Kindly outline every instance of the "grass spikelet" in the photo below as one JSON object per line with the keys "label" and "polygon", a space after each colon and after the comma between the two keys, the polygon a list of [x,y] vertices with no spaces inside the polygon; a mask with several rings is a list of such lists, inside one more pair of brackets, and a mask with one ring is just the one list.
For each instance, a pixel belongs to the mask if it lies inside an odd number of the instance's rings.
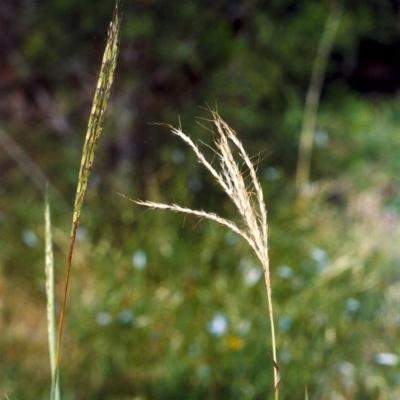
{"label": "grass spikelet", "polygon": [[[200,218],[207,218],[227,227],[244,238],[253,249],[262,264],[267,291],[267,299],[271,333],[273,367],[274,365],[274,397],[278,400],[278,391],[279,371],[277,363],[275,334],[268,253],[268,238],[267,215],[262,189],[257,177],[255,168],[236,134],[220,116],[216,111],[210,110],[212,117],[212,121],[216,129],[214,142],[215,146],[214,152],[219,162],[218,170],[209,162],[194,141],[179,128],[168,125],[173,134],[181,138],[195,153],[199,162],[205,166],[234,203],[241,217],[243,224],[239,227],[235,222],[223,218],[213,213],[189,209],[175,204],[169,205],[146,201],[133,201],[137,204],[154,209],[162,209],[194,215]],[[235,159],[232,149],[237,153],[241,163],[246,167],[246,174],[243,173]]]}
{"label": "grass spikelet", "polygon": [[77,229],[79,225],[80,215],[83,203],[84,197],[87,187],[99,137],[101,132],[105,113],[110,95],[117,59],[120,34],[121,16],[119,1],[117,0],[112,20],[109,28],[107,41],[98,78],[91,111],[88,123],[87,131],[83,148],[76,195],[75,200],[69,247],[67,269],[63,298],[58,328],[57,350],[56,355],[55,366],[57,375],[59,364],[61,343],[67,298],[68,288],[70,277],[72,259]]}

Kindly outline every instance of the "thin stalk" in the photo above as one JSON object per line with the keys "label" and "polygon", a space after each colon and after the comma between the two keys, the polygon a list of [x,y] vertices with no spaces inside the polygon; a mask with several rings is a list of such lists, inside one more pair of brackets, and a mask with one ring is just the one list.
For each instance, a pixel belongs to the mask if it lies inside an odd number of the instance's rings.
{"label": "thin stalk", "polygon": [[270,324],[271,337],[272,355],[274,367],[274,400],[278,400],[279,396],[279,388],[278,390],[279,382],[279,368],[277,363],[276,344],[275,328],[274,319],[273,307],[272,296],[272,290],[270,280],[270,276],[269,272],[264,271],[264,274],[267,292],[268,311]]}
{"label": "thin stalk", "polygon": [[309,184],[310,178],[311,160],[319,103],[329,57],[338,28],[342,12],[342,4],[335,1],[333,1],[318,48],[312,69],[311,79],[306,98],[299,147],[296,181],[296,189],[299,196]]}

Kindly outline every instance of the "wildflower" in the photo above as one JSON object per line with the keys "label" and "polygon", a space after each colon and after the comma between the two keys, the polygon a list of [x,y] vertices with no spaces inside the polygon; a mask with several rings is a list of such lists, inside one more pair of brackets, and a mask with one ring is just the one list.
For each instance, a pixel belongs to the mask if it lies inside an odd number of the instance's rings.
{"label": "wildflower", "polygon": [[227,320],[225,315],[221,313],[217,313],[212,320],[208,322],[207,328],[208,332],[215,336],[221,336],[226,332],[227,328]]}
{"label": "wildflower", "polygon": [[384,352],[380,352],[382,353],[377,353],[375,356],[375,362],[380,365],[392,366],[397,365],[399,361],[399,357],[396,354]]}
{"label": "wildflower", "polygon": [[110,313],[106,312],[99,312],[96,316],[96,321],[98,325],[103,326],[110,324],[112,320]]}
{"label": "wildflower", "polygon": [[37,246],[37,245],[39,241],[37,236],[36,233],[31,230],[27,229],[22,232],[22,239],[27,246],[32,248]]}
{"label": "wildflower", "polygon": [[244,340],[240,337],[238,336],[229,336],[227,339],[227,344],[230,349],[235,351],[239,350],[243,348],[245,344]]}
{"label": "wildflower", "polygon": [[138,270],[142,270],[146,267],[147,263],[147,257],[146,253],[142,250],[137,250],[133,255],[132,261],[134,268]]}

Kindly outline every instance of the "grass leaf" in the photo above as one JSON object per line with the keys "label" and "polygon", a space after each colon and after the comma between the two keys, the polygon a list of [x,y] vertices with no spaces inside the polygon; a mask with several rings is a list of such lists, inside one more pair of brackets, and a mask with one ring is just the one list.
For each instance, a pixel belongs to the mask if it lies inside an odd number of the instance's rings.
{"label": "grass leaf", "polygon": [[45,201],[45,266],[46,286],[47,308],[47,317],[48,335],[49,349],[51,373],[52,377],[51,399],[58,400],[60,399],[60,393],[59,380],[58,375],[56,378],[56,348],[57,341],[55,311],[55,301],[54,278],[54,260],[52,242],[50,205],[48,195],[48,190],[46,190]]}

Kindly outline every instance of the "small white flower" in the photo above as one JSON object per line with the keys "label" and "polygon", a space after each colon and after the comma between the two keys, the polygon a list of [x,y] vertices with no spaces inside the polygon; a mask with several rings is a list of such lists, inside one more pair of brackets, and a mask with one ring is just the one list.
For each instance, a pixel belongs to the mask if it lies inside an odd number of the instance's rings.
{"label": "small white flower", "polygon": [[280,171],[276,168],[272,167],[269,167],[264,170],[264,176],[266,180],[271,181],[275,181],[280,179],[281,175]]}
{"label": "small white flower", "polygon": [[103,326],[110,324],[112,320],[110,313],[106,312],[99,312],[96,316],[96,321],[98,325]]}
{"label": "small white flower", "polygon": [[220,336],[222,335],[226,332],[228,323],[227,324],[227,319],[225,315],[221,313],[217,313],[211,321],[207,324],[207,328],[208,332],[215,336]]}
{"label": "small white flower", "polygon": [[291,361],[292,357],[291,353],[286,349],[281,349],[279,353],[279,360],[281,360],[284,364],[288,364]]}
{"label": "small white flower", "polygon": [[292,319],[288,316],[282,316],[279,320],[279,325],[278,325],[280,330],[284,332],[288,332],[290,329],[292,325]]}
{"label": "small white flower", "polygon": [[178,149],[174,149],[171,154],[171,158],[174,163],[177,164],[181,164],[185,161],[186,157],[184,152],[182,150]]}
{"label": "small white flower", "polygon": [[399,357],[395,354],[391,353],[381,352],[382,353],[377,353],[375,356],[375,362],[380,365],[392,366],[397,365],[399,361]]}
{"label": "small white flower", "polygon": [[353,364],[352,363],[347,361],[343,361],[339,366],[339,369],[342,374],[345,375],[349,376],[353,374],[355,369]]}
{"label": "small white flower", "polygon": [[247,286],[253,286],[259,281],[262,276],[263,273],[261,268],[256,266],[255,266],[248,268],[245,272],[245,282]]}
{"label": "small white flower", "polygon": [[131,322],[132,322],[134,315],[132,311],[128,309],[125,309],[121,311],[118,316],[118,320],[121,324],[125,325],[130,323]]}
{"label": "small white flower", "polygon": [[146,253],[142,250],[138,250],[134,252],[132,260],[133,266],[134,268],[138,270],[142,270],[146,267],[147,263],[147,257]]}
{"label": "small white flower", "polygon": [[78,227],[76,233],[76,239],[78,242],[84,240],[87,236],[87,232],[86,228],[82,227]]}
{"label": "small white flower", "polygon": [[251,328],[251,322],[248,320],[242,320],[239,324],[237,329],[239,334],[241,335],[245,335],[248,334]]}
{"label": "small white flower", "polygon": [[285,279],[289,279],[293,277],[293,272],[292,268],[286,265],[285,265],[278,267],[278,274],[281,278]]}
{"label": "small white flower", "polygon": [[316,247],[312,249],[311,254],[311,258],[318,263],[318,273],[322,273],[326,271],[328,267],[329,257],[328,253],[323,249],[318,247]]}
{"label": "small white flower", "polygon": [[228,231],[225,236],[225,240],[226,244],[231,245],[231,246],[236,244],[238,242],[239,238],[238,234],[232,231]]}
{"label": "small white flower", "polygon": [[318,247],[314,247],[311,252],[311,256],[314,260],[320,264],[324,264],[328,259],[328,255],[326,251],[323,249]]}
{"label": "small white flower", "polygon": [[329,135],[327,131],[322,129],[320,129],[316,131],[314,141],[317,147],[323,147],[327,145],[329,141]]}
{"label": "small white flower", "polygon": [[244,279],[244,283],[248,286],[253,286],[259,281],[263,274],[262,268],[259,266],[253,263],[253,261],[249,258],[245,257],[240,260],[239,267],[243,274]]}
{"label": "small white flower", "polygon": [[349,298],[346,303],[346,310],[351,313],[355,313],[356,312],[360,309],[361,305],[360,301],[356,299],[352,298]]}
{"label": "small white flower", "polygon": [[36,233],[31,230],[27,229],[22,232],[22,239],[23,241],[27,246],[32,248],[37,246],[39,241],[37,236]]}

